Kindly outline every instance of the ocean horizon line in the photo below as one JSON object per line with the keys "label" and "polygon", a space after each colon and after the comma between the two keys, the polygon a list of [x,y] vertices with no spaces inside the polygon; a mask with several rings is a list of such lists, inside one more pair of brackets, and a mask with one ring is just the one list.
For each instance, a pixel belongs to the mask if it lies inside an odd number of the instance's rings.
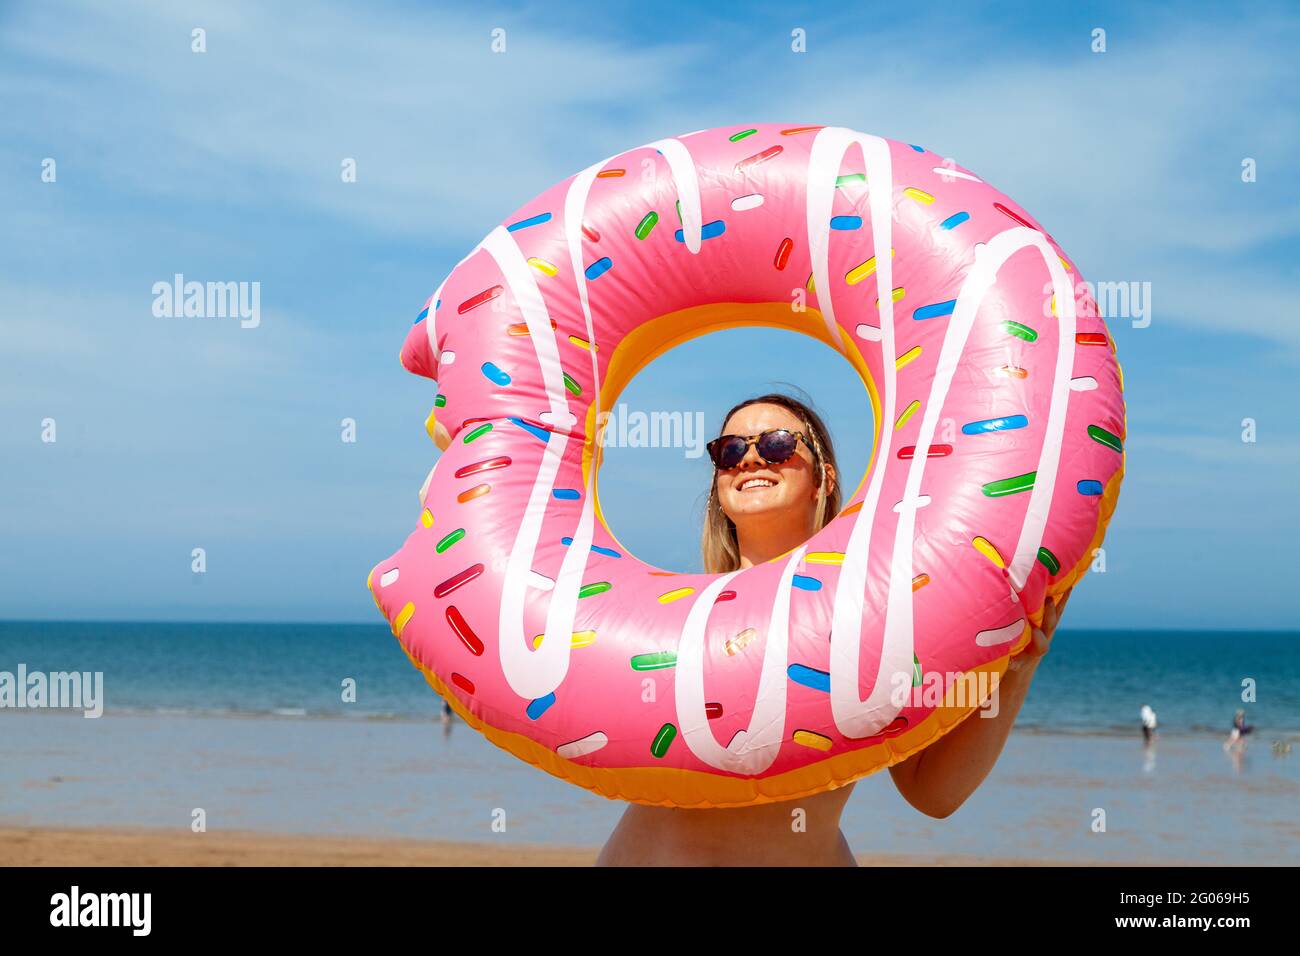
{"label": "ocean horizon line", "polygon": [[[35,624],[191,625],[328,627],[357,626],[388,628],[386,622],[371,620],[237,619],[73,617],[48,618],[38,617],[0,617],[0,625]],[[1262,627],[1168,626],[1161,627],[1149,626],[1069,626],[1063,623],[1057,633],[1064,634],[1080,632],[1103,633],[1135,633],[1168,635],[1183,634],[1243,634],[1294,635],[1300,638],[1300,627]]]}

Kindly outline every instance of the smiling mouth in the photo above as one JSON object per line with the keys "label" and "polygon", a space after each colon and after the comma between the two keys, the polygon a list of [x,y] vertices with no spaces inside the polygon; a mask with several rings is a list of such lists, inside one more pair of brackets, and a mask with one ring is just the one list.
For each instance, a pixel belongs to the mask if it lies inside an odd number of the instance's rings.
{"label": "smiling mouth", "polygon": [[740,483],[736,490],[741,493],[765,488],[774,487],[776,483],[770,479],[762,478],[750,478]]}

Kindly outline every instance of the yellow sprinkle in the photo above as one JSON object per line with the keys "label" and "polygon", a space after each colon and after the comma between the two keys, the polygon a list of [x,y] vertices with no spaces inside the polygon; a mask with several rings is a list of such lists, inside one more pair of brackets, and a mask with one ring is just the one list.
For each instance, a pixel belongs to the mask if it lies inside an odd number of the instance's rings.
{"label": "yellow sprinkle", "polygon": [[[900,287],[893,290],[892,297],[892,301],[896,303],[905,297],[905,288]],[[876,307],[879,308],[880,304],[880,300],[876,299]]]}
{"label": "yellow sprinkle", "polygon": [[400,637],[405,627],[414,615],[416,608],[414,603],[407,603],[399,613],[392,623],[392,629],[393,633],[396,637]]}
{"label": "yellow sprinkle", "polygon": [[792,738],[794,742],[803,746],[822,751],[826,751],[830,749],[833,743],[831,739],[822,735],[810,731],[802,730],[796,730]]}
{"label": "yellow sprinkle", "polygon": [[557,266],[545,260],[535,257],[530,257],[527,263],[539,271],[548,276],[555,276],[558,272]]}
{"label": "yellow sprinkle", "polygon": [[725,642],[724,647],[725,653],[729,656],[734,656],[746,647],[758,634],[756,628],[751,627],[747,627]]}
{"label": "yellow sprinkle", "polygon": [[590,351],[594,350],[598,351],[598,346],[595,346],[591,343],[575,335],[569,335],[568,338],[571,343],[579,347]]}
{"label": "yellow sprinkle", "polygon": [[834,565],[843,564],[844,552],[810,552],[805,554],[804,560],[808,563]]}
{"label": "yellow sprinkle", "polygon": [[920,404],[919,400],[913,400],[907,407],[895,423],[895,430],[900,429],[919,408]]}
{"label": "yellow sprinkle", "polygon": [[436,407],[430,410],[430,412],[424,424],[427,432],[430,438],[436,440],[435,436],[436,416]]}
{"label": "yellow sprinkle", "polygon": [[935,201],[933,195],[914,187],[904,189],[904,195],[924,204],[931,204]]}
{"label": "yellow sprinkle", "polygon": [[693,593],[695,589],[692,587],[683,587],[661,594],[658,598],[659,603],[664,604],[670,603]]}
{"label": "yellow sprinkle", "polygon": [[811,292],[815,292],[814,281],[813,274],[810,273],[807,281],[806,286],[807,291]]}
{"label": "yellow sprinkle", "polygon": [[920,356],[922,349],[920,346],[916,346],[897,358],[896,363],[896,369],[900,369]]}
{"label": "yellow sprinkle", "polygon": [[[575,648],[587,646],[594,642],[596,635],[596,630],[587,630],[573,633],[571,639],[571,648]],[[539,634],[534,637],[533,641],[534,649],[539,648],[543,641],[545,634]]]}
{"label": "yellow sprinkle", "polygon": [[981,536],[977,536],[972,540],[972,544],[978,552],[985,556],[998,567],[1004,569],[1006,568],[1006,564],[1003,558],[996,548],[985,538]]}
{"label": "yellow sprinkle", "polygon": [[[876,259],[874,256],[857,266],[846,274],[845,278],[848,285],[854,285],[875,273],[876,269]],[[895,255],[895,250],[891,249],[891,257]]]}
{"label": "yellow sprinkle", "polygon": [[1061,263],[1067,271],[1072,271],[1072,265],[1066,260],[1063,257],[1057,256]]}
{"label": "yellow sprinkle", "polygon": [[433,526],[434,522],[434,518],[430,510],[426,508],[422,511],[421,518],[421,522],[425,528],[429,528]]}
{"label": "yellow sprinkle", "polygon": [[1050,301],[1050,311],[1052,316],[1059,318],[1056,307],[1056,298],[1055,294],[1053,294]]}

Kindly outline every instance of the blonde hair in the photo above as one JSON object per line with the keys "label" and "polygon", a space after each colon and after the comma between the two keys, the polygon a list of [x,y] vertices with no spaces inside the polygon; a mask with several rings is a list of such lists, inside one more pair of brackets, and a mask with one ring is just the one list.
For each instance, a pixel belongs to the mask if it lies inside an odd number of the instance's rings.
{"label": "blonde hair", "polygon": [[[785,408],[801,420],[804,432],[812,447],[815,467],[820,471],[820,482],[814,517],[814,530],[820,530],[839,513],[841,498],[838,468],[828,430],[819,415],[808,405],[787,395],[775,393],[751,398],[736,405],[724,415],[719,432],[737,411],[752,404],[772,404]],[[735,570],[740,567],[740,553],[735,525],[722,509],[717,490],[717,469],[712,476],[703,524],[701,546],[705,573],[717,574]],[[827,479],[826,464],[834,470],[834,480]],[[826,491],[828,481],[831,487]]]}

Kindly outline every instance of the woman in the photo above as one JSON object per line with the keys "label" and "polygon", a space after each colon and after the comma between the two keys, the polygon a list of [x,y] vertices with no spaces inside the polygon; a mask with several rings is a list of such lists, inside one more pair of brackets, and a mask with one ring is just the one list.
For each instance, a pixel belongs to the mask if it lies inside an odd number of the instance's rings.
{"label": "woman", "polygon": [[[822,419],[805,404],[782,394],[768,394],[740,403],[725,415],[721,438],[709,443],[715,466],[702,537],[705,571],[718,573],[763,563],[797,548],[839,512],[840,490],[834,452]],[[734,809],[688,809],[630,805],[599,856],[597,865],[857,865],[839,826],[840,815],[855,785],[851,784],[798,800]],[[890,768],[892,779],[904,798],[919,811],[940,819],[953,813],[986,777],[1001,752],[1038,663],[1047,649],[1065,599],[1059,608],[1049,601],[1027,652],[1015,660],[999,685],[1000,705],[996,718],[968,719],[925,750]],[[768,437],[762,443],[772,460],[760,456],[758,436],[781,428],[792,434]],[[801,829],[791,825],[799,808],[804,813]]]}

